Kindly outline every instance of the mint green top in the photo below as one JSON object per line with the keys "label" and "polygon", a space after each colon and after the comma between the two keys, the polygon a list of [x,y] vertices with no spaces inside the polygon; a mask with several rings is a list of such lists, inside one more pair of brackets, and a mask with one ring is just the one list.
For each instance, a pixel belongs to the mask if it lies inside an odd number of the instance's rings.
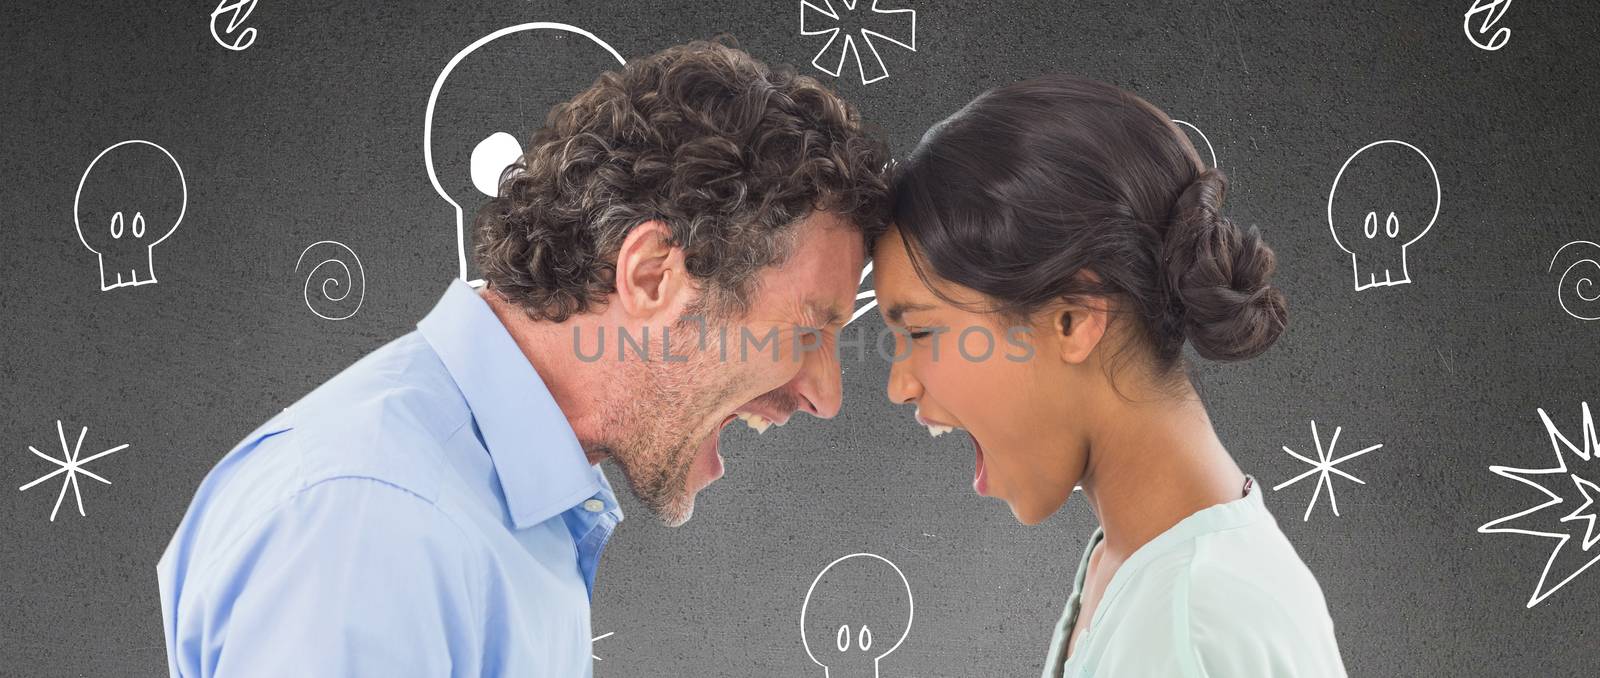
{"label": "mint green top", "polygon": [[1097,527],[1084,551],[1065,610],[1055,630],[1042,678],[1072,678],[1141,676],[1322,678],[1346,676],[1335,638],[1334,629],[1321,589],[1269,512],[1252,477],[1245,497],[1198,511],[1137,549],[1114,573],[1088,625],[1066,657],[1067,637],[1076,624],[1090,555],[1105,533]]}

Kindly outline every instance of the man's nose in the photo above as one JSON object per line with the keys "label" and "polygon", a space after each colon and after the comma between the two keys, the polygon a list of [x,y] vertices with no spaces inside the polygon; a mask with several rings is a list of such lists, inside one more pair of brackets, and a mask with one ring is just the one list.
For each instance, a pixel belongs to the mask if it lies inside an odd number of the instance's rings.
{"label": "man's nose", "polygon": [[816,350],[805,353],[803,364],[793,383],[795,391],[800,397],[800,408],[814,416],[830,420],[838,414],[842,406],[842,384],[841,367],[834,352],[830,350]]}

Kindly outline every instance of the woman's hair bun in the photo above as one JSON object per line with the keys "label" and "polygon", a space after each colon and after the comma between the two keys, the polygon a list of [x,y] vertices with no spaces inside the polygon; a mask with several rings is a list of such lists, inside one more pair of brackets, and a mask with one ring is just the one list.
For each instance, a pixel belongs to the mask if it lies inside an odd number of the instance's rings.
{"label": "woman's hair bun", "polygon": [[1283,332],[1288,318],[1284,295],[1268,283],[1276,265],[1273,250],[1262,241],[1258,228],[1240,229],[1221,212],[1229,181],[1220,170],[1206,169],[1182,192],[1171,212],[1162,248],[1162,274],[1170,296],[1168,327],[1179,327],[1200,356],[1213,360],[1230,361],[1247,359],[1265,352]]}

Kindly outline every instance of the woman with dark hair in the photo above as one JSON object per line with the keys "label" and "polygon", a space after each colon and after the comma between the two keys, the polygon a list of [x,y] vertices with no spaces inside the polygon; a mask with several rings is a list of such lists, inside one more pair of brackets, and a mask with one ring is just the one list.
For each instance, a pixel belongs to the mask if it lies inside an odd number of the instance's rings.
{"label": "woman with dark hair", "polygon": [[[1263,353],[1286,328],[1285,297],[1269,283],[1275,257],[1255,228],[1243,229],[1222,214],[1227,178],[1202,164],[1191,143],[1159,109],[1128,92],[1099,82],[1058,74],[989,91],[930,130],[898,172],[894,228],[875,246],[875,288],[886,321],[901,337],[887,390],[892,401],[916,405],[917,419],[935,434],[957,427],[971,434],[976,452],[975,491],[1005,500],[1021,523],[1037,524],[1058,510],[1078,486],[1100,522],[1085,549],[1044,669],[1045,678],[1087,676],[1341,676],[1345,673],[1321,589],[1265,507],[1254,478],[1242,472],[1219,440],[1184,365],[1185,343],[1207,360],[1240,361]],[[1026,350],[993,351],[1001,341]]]}

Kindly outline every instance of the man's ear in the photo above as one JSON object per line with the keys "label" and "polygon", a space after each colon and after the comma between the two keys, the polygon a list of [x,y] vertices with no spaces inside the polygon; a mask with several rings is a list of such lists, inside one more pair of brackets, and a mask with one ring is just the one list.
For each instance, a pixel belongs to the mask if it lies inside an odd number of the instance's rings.
{"label": "man's ear", "polygon": [[670,244],[670,231],[664,222],[650,220],[638,224],[625,237],[616,257],[615,282],[617,302],[630,317],[649,318],[665,312],[678,313],[674,309],[687,301],[679,297],[695,292],[688,282],[684,254],[681,248]]}

